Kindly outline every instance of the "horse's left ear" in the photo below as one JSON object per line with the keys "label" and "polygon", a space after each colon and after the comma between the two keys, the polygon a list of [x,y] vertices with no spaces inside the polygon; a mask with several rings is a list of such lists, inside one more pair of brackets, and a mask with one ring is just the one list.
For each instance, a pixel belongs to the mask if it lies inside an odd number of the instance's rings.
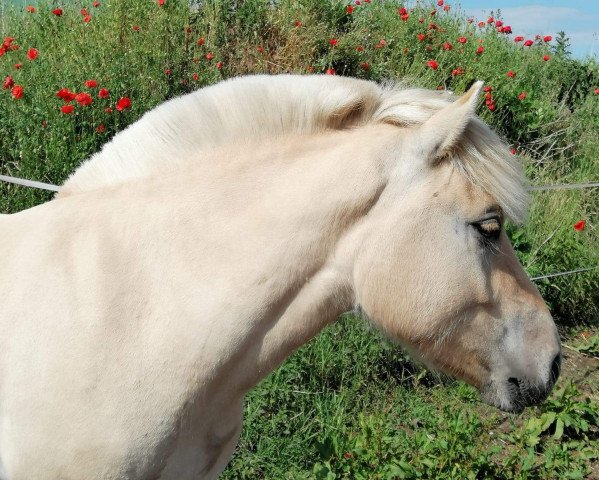
{"label": "horse's left ear", "polygon": [[469,90],[456,101],[440,110],[425,122],[422,125],[419,129],[420,148],[427,158],[433,162],[445,156],[458,143],[468,124],[476,115],[476,109],[478,102],[479,96],[483,86],[483,81],[478,81],[473,84]]}

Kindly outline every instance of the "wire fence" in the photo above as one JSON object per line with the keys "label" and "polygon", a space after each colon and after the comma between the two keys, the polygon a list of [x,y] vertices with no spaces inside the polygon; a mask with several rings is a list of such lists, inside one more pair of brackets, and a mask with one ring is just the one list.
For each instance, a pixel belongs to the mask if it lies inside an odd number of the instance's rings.
{"label": "wire fence", "polygon": [[[5,182],[27,187],[40,189],[57,192],[60,188],[59,186],[47,183],[3,175],[0,175],[0,180]],[[599,182],[584,182],[586,183],[542,185],[529,187],[529,191],[573,190],[599,187]],[[546,274],[540,276],[532,277],[531,280],[535,281],[587,272],[599,269],[599,265],[562,272],[558,272]]]}

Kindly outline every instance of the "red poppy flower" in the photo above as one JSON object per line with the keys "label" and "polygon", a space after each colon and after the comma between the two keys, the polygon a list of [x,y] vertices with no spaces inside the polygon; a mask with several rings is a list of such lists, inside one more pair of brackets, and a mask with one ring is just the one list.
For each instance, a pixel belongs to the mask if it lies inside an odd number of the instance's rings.
{"label": "red poppy flower", "polygon": [[165,68],[165,74],[168,76],[170,76],[171,72],[171,69],[167,68],[166,70]]}
{"label": "red poppy flower", "polygon": [[69,105],[63,105],[61,108],[61,112],[64,114],[69,114],[73,113],[75,107],[73,105],[67,104]]}
{"label": "red poppy flower", "polygon": [[514,42],[518,43],[519,42],[523,41],[524,39],[524,37],[522,36],[517,36],[515,37],[514,38]]}
{"label": "red poppy flower", "polygon": [[9,89],[13,87],[14,85],[14,81],[11,76],[7,76],[3,84],[3,89]]}
{"label": "red poppy flower", "polygon": [[364,62],[360,64],[360,67],[364,70],[366,71],[370,69],[370,64],[368,62]]}
{"label": "red poppy flower", "polygon": [[22,66],[22,63],[18,63],[14,65],[14,68],[18,70],[18,69],[22,68],[23,64]]}
{"label": "red poppy flower", "polygon": [[101,124],[96,127],[96,132],[99,133],[104,133],[106,129],[106,126],[103,124]]}
{"label": "red poppy flower", "polygon": [[34,48],[30,48],[27,53],[27,58],[30,60],[34,60],[36,59],[38,55],[38,51]]}
{"label": "red poppy flower", "polygon": [[84,92],[77,94],[74,99],[82,106],[86,106],[90,105],[93,101],[91,95],[85,92]]}
{"label": "red poppy flower", "polygon": [[131,100],[127,97],[123,97],[118,100],[118,101],[116,105],[116,109],[119,111],[123,111],[123,110],[131,108]]}
{"label": "red poppy flower", "polygon": [[92,15],[86,15],[83,20],[85,24],[90,22],[92,17],[90,16]]}
{"label": "red poppy flower", "polygon": [[485,22],[481,21],[479,23],[478,21],[478,26],[479,28],[483,28],[486,25]]}
{"label": "red poppy flower", "polygon": [[434,60],[430,60],[426,62],[428,63],[427,64],[431,69],[436,70],[437,70],[438,66],[438,63]]}
{"label": "red poppy flower", "polygon": [[[450,5],[444,5],[443,8],[444,11],[447,12],[450,10]],[[471,23],[470,21],[469,23]]]}
{"label": "red poppy flower", "polygon": [[86,16],[90,14],[89,13],[86,9],[81,9],[80,12],[82,16]]}
{"label": "red poppy flower", "polygon": [[92,79],[91,79],[84,82],[85,86],[89,88],[96,88],[98,85],[97,81]]}
{"label": "red poppy flower", "polygon": [[258,45],[257,50],[259,53],[263,53],[264,51],[264,47],[260,46],[259,47]]}
{"label": "red poppy flower", "polygon": [[217,62],[216,67],[219,71],[220,70],[223,68],[223,63],[224,62],[221,61]]}
{"label": "red poppy flower", "polygon": [[109,114],[112,113],[113,109],[112,111],[112,108],[108,107],[106,109],[105,107],[105,112]]}
{"label": "red poppy flower", "polygon": [[548,55],[544,55],[543,58],[544,61],[546,61],[550,60],[550,56]]}
{"label": "red poppy flower", "polygon": [[329,40],[329,44],[334,47],[335,46],[337,46],[338,42],[338,40],[334,38],[332,38]]}
{"label": "red poppy flower", "polygon": [[132,28],[135,31],[139,31],[140,29],[141,28],[137,25],[133,25]]}
{"label": "red poppy flower", "polygon": [[364,47],[362,45],[358,45],[356,48],[357,53],[358,52],[360,52],[364,51]]}
{"label": "red poppy flower", "polygon": [[214,56],[211,52],[208,52],[205,56],[206,59],[210,61],[211,60],[215,57]]}
{"label": "red poppy flower", "polygon": [[523,45],[527,47],[528,47],[532,46],[534,42],[532,41],[534,40],[526,40]]}
{"label": "red poppy flower", "polygon": [[447,51],[453,50],[452,49],[453,47],[451,43],[447,42],[445,42],[443,46],[443,49]]}
{"label": "red poppy flower", "polygon": [[493,89],[493,87],[491,86],[485,86],[483,89],[484,92],[491,92]]}
{"label": "red poppy flower", "polygon": [[63,10],[60,8],[56,8],[52,10],[52,13],[56,16],[62,16],[63,14]]}
{"label": "red poppy flower", "polygon": [[20,85],[16,85],[12,88],[11,92],[12,96],[16,99],[20,99],[22,98],[24,94],[24,90],[22,86]]}
{"label": "red poppy flower", "polygon": [[109,90],[104,88],[101,88],[98,93],[98,97],[102,99],[109,98],[110,96]]}
{"label": "red poppy flower", "polygon": [[[347,452],[345,453],[344,454],[344,458],[348,459],[352,457],[352,454],[348,452]],[[443,0],[439,0],[441,1]]]}
{"label": "red poppy flower", "polygon": [[495,26],[498,27],[502,27],[503,25],[503,21],[499,20],[496,20],[495,22]]}
{"label": "red poppy flower", "polygon": [[546,35],[548,36],[544,36],[543,39],[544,42],[551,42],[552,40],[552,36],[550,35]]}
{"label": "red poppy flower", "polygon": [[491,103],[487,105],[488,109],[491,111],[495,111],[496,109],[496,105],[493,103]]}
{"label": "red poppy flower", "polygon": [[467,43],[467,38],[462,36],[457,39],[459,43],[463,44]]}
{"label": "red poppy flower", "polygon": [[11,45],[14,40],[14,37],[10,37],[8,36],[4,38],[2,45],[3,47],[7,48]]}
{"label": "red poppy flower", "polygon": [[198,81],[199,77],[198,73],[193,73],[192,77],[194,81]]}
{"label": "red poppy flower", "polygon": [[421,33],[420,32],[417,36],[420,42],[421,40],[421,42],[424,41],[425,37],[425,35]]}
{"label": "red poppy flower", "polygon": [[407,21],[409,18],[409,14],[403,14],[405,15],[400,15],[401,20],[403,21]]}
{"label": "red poppy flower", "polygon": [[516,76],[516,72],[510,70],[510,71],[507,72],[507,76],[511,78],[514,78]]}
{"label": "red poppy flower", "polygon": [[599,88],[597,88],[594,90],[595,94],[599,95]]}
{"label": "red poppy flower", "polygon": [[586,221],[584,220],[580,220],[573,225],[573,228],[577,231],[582,231],[585,229],[586,225]]}
{"label": "red poppy flower", "polygon": [[406,15],[408,13],[406,8],[404,7],[402,7],[398,9],[398,14],[401,16]]}
{"label": "red poppy flower", "polygon": [[487,23],[490,24],[494,23],[495,20],[494,17],[490,16],[492,17],[490,17],[487,19]]}
{"label": "red poppy flower", "polygon": [[443,6],[444,2],[444,0],[438,0],[437,3],[438,6]]}
{"label": "red poppy flower", "polygon": [[57,97],[62,99],[63,101],[67,102],[71,101],[75,99],[76,95],[75,93],[71,92],[66,88],[63,88],[57,92],[56,95]]}
{"label": "red poppy flower", "polygon": [[294,22],[294,26],[297,28],[302,27],[302,25],[303,25],[301,21],[297,20],[295,21]]}
{"label": "red poppy flower", "polygon": [[516,155],[517,152],[515,148],[511,148],[510,152],[512,155]]}
{"label": "red poppy flower", "polygon": [[335,75],[336,73],[336,71],[332,68],[328,68],[325,73],[328,75]]}
{"label": "red poppy flower", "polygon": [[526,92],[522,91],[524,92],[522,92],[518,95],[518,99],[521,101],[525,99],[527,95]]}
{"label": "red poppy flower", "polygon": [[306,69],[307,72],[309,73],[313,73],[314,71],[314,67],[312,66],[308,66]]}
{"label": "red poppy flower", "polygon": [[203,38],[201,37],[199,37],[197,41],[197,45],[201,46],[204,45],[205,42]]}
{"label": "red poppy flower", "polygon": [[483,46],[479,46],[476,51],[476,53],[480,55],[481,54],[484,52],[484,48]]}
{"label": "red poppy flower", "polygon": [[354,7],[350,5],[346,7],[346,13],[348,14],[352,14],[354,10]]}
{"label": "red poppy flower", "polygon": [[26,7],[26,11],[30,13],[34,13],[36,12],[36,8],[30,5]]}
{"label": "red poppy flower", "polygon": [[158,0],[158,5],[161,7],[165,4],[165,0]]}
{"label": "red poppy flower", "polygon": [[92,5],[97,8],[98,7],[101,5],[100,2],[96,1],[94,1]]}
{"label": "red poppy flower", "polygon": [[461,68],[459,67],[453,70],[452,69],[451,75],[455,77],[456,76],[464,74],[464,70]]}

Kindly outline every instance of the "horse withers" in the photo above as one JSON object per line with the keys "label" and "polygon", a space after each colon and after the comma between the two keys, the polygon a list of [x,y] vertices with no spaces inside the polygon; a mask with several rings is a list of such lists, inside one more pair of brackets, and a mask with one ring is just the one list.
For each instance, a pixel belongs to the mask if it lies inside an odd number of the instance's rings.
{"label": "horse withers", "polygon": [[323,76],[307,76],[247,77],[225,82],[163,104],[112,140],[73,175],[55,200],[19,213],[0,217],[0,293],[0,476],[3,480],[114,479],[215,479],[229,461],[241,430],[243,395],[294,351],[342,313],[358,306],[373,323],[431,367],[478,387],[484,401],[510,412],[543,401],[559,374],[560,346],[556,328],[543,301],[518,262],[503,227],[506,217],[519,222],[524,216],[527,197],[521,170],[505,144],[474,114],[482,84],[478,82],[460,99],[448,93],[380,86],[371,82]]}

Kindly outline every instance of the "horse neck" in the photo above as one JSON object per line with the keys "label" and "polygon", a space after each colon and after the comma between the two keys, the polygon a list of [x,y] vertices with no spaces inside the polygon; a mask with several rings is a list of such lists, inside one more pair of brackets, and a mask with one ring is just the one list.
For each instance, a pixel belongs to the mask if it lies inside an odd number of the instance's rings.
{"label": "horse neck", "polygon": [[[222,317],[211,322],[212,335],[222,339],[211,354],[224,360],[219,367],[218,378],[228,378],[229,388],[249,389],[293,352],[341,314],[353,307],[352,268],[353,242],[349,240],[378,199],[386,184],[385,169],[381,161],[384,150],[382,138],[396,128],[385,126],[331,134],[309,139],[302,137],[280,141],[252,153],[250,162],[247,153],[237,161],[220,162],[216,157],[212,163],[215,169],[227,169],[227,178],[234,178],[235,188],[225,194],[224,201],[203,208],[222,210],[215,215],[227,219],[227,231],[215,241],[225,252],[222,263],[213,267],[225,286],[209,297],[213,299],[223,294],[222,302],[227,302],[227,312],[216,311]],[[199,176],[191,175],[191,184],[197,189],[202,177],[209,188],[206,169],[202,168]],[[230,272],[231,278],[222,277],[222,272]]]}

